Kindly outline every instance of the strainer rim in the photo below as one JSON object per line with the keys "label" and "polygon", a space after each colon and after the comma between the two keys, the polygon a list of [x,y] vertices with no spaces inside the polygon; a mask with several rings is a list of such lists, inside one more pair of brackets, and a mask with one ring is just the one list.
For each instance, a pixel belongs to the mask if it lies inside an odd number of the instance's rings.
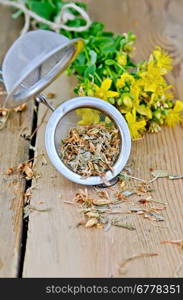
{"label": "strainer rim", "polygon": [[107,102],[98,98],[85,96],[87,97],[76,97],[66,101],[59,106],[52,114],[49,119],[46,127],[45,136],[45,145],[49,159],[57,170],[65,177],[71,181],[79,184],[86,185],[99,185],[103,183],[101,177],[97,176],[92,176],[87,178],[83,178],[79,175],[75,173],[66,166],[61,160],[58,154],[55,144],[55,134],[58,124],[65,115],[71,111],[83,107],[88,107],[100,110],[109,115],[110,118],[114,121],[118,128],[122,140],[121,151],[119,155],[117,160],[113,166],[114,172],[108,171],[106,173],[106,179],[110,181],[118,175],[126,164],[128,160],[130,154],[131,148],[131,138],[129,129],[127,124],[124,118],[118,110],[113,106]]}

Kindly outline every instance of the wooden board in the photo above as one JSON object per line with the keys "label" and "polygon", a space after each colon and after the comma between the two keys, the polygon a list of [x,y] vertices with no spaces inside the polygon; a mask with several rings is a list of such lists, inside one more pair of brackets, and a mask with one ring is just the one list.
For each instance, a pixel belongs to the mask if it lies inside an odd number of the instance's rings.
{"label": "wooden board", "polygon": [[[154,224],[136,215],[128,215],[125,220],[133,223],[136,227],[136,231],[129,231],[119,228],[113,228],[108,232],[98,229],[86,229],[81,227],[77,228],[76,225],[80,219],[78,211],[71,206],[64,204],[64,200],[71,201],[79,186],[70,182],[59,174],[49,161],[44,167],[38,159],[37,168],[40,177],[37,182],[37,188],[33,190],[31,205],[37,208],[50,209],[46,212],[32,212],[29,217],[29,226],[23,274],[24,277],[112,277],[116,276],[135,277],[162,277],[183,276],[183,257],[179,249],[170,245],[161,245],[161,241],[169,239],[182,239],[183,230],[182,215],[183,217],[182,200],[183,191],[182,180],[176,181],[159,180],[154,183],[154,199],[168,203],[167,209],[164,214],[166,222],[159,224]],[[182,52],[183,44],[182,35],[183,23],[181,13],[183,6],[183,1],[175,1],[141,0],[137,1],[129,0],[99,0],[88,1],[92,19],[104,22],[107,30],[121,33],[131,31],[137,34],[136,55],[138,59],[147,58],[154,45],[159,45],[170,51],[175,59],[176,65],[168,79],[176,85],[176,91],[179,98],[183,98],[182,83]],[[174,129],[164,129],[158,134],[148,134],[145,139],[134,143],[131,159],[134,163],[135,175],[144,178],[149,178],[149,168],[166,169],[175,174],[183,174],[183,157],[182,153],[183,145],[183,135],[182,126]],[[47,90],[57,93],[57,99],[53,102],[55,106],[71,97],[74,84],[71,79],[64,75]],[[134,255],[154,252],[159,254],[155,257],[140,258],[127,265],[127,273],[123,275],[119,273],[119,266],[126,259]],[[37,154],[45,153],[44,138],[46,120],[37,133],[36,150]],[[45,114],[45,109],[42,105],[39,110],[39,123]]]}
{"label": "wooden board", "polygon": [[[30,104],[26,111],[21,113],[12,113],[5,128],[0,131],[0,277],[17,277],[19,271],[21,247],[22,221],[22,217],[23,197],[25,186],[25,181],[18,175],[7,176],[2,175],[7,171],[8,168],[16,166],[20,163],[28,159],[29,147],[29,143],[19,136],[23,129],[25,134],[30,134],[32,125],[32,109]],[[22,21],[16,21],[11,19],[11,10],[0,6],[0,61],[2,61],[5,54],[9,47],[18,36],[22,25]]]}

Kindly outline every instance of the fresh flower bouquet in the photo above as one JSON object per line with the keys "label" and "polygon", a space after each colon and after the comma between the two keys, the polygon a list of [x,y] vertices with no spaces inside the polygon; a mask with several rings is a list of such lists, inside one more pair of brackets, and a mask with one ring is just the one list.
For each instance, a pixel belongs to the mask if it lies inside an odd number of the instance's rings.
{"label": "fresh flower bouquet", "polygon": [[[162,125],[173,126],[183,121],[181,114],[183,107],[183,102],[179,100],[174,101],[174,96],[172,92],[172,86],[167,83],[165,76],[172,68],[172,60],[167,53],[157,46],[147,60],[137,63],[135,58],[131,58],[134,49],[135,35],[131,32],[120,35],[104,31],[104,24],[97,22],[91,22],[91,25],[85,31],[77,30],[71,30],[71,27],[80,28],[86,27],[85,21],[79,13],[71,7],[67,9],[67,14],[65,24],[70,30],[58,27],[58,18],[66,2],[59,0],[55,0],[49,1],[45,0],[39,1],[40,0],[12,1],[0,0],[0,3],[9,4],[17,8],[19,10],[12,16],[17,17],[24,11],[25,15],[29,14],[29,18],[25,18],[26,22],[30,22],[30,16],[34,21],[34,28],[39,28],[57,31],[71,39],[79,37],[85,39],[85,45],[84,49],[68,69],[68,74],[73,74],[77,76],[79,82],[74,91],[80,96],[92,96],[100,98],[114,105],[124,116],[128,124],[133,139],[141,138],[146,132],[158,132]],[[105,122],[109,122],[108,118],[103,119],[97,110],[85,109],[76,111],[81,117],[80,124],[85,125]],[[75,6],[82,10],[86,11],[86,4],[79,2],[75,2]],[[30,25],[25,23],[24,29],[28,29]]]}

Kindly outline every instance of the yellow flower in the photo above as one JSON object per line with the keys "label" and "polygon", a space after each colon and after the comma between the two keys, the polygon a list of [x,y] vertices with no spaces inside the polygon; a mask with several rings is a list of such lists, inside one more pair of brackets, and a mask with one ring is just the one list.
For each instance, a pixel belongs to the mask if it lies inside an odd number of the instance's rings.
{"label": "yellow flower", "polygon": [[117,63],[122,66],[125,66],[127,63],[127,57],[126,53],[121,53],[121,54],[117,56]]}
{"label": "yellow flower", "polygon": [[108,100],[108,98],[113,98],[119,96],[119,93],[114,91],[109,90],[111,86],[112,82],[112,80],[108,78],[106,79],[104,79],[101,85],[101,87],[97,87],[99,86],[95,85],[95,96],[104,100]]}
{"label": "yellow flower", "polygon": [[167,85],[164,79],[161,75],[159,69],[155,66],[154,65],[153,61],[150,61],[148,64],[146,72],[141,72],[139,75],[141,76],[141,80],[140,78],[139,83],[143,86],[144,90],[144,91],[149,92],[155,92],[157,88],[157,87],[161,86],[165,86]]}
{"label": "yellow flower", "polygon": [[116,86],[119,88],[123,88],[121,87],[125,86],[125,83],[133,84],[135,81],[134,77],[131,75],[127,73],[123,73],[125,74],[122,74],[118,80],[117,79]]}
{"label": "yellow flower", "polygon": [[175,98],[174,97],[173,93],[169,92],[165,92],[165,94],[164,95],[167,100],[171,100]]}
{"label": "yellow flower", "polygon": [[148,103],[152,104],[157,102],[166,97],[164,97],[165,95],[164,88],[161,86],[157,86],[155,90],[151,95],[150,98],[150,102]]}
{"label": "yellow flower", "polygon": [[124,105],[128,107],[129,108],[131,108],[133,105],[131,97],[127,94],[124,94],[123,97],[123,101]]}
{"label": "yellow flower", "polygon": [[145,116],[149,119],[152,119],[152,112],[150,108],[149,107],[142,104],[143,105],[139,105],[136,109],[138,113]]}
{"label": "yellow flower", "polygon": [[130,88],[130,93],[133,99],[133,107],[136,108],[139,106],[141,92],[141,88],[139,84],[139,80],[136,80],[132,85]]}
{"label": "yellow flower", "polygon": [[131,135],[133,139],[136,139],[141,137],[141,135],[139,131],[144,131],[145,129],[146,122],[145,120],[137,121],[136,118],[136,112],[134,108],[132,112],[133,113],[129,112],[125,115],[126,120],[127,120]]}
{"label": "yellow flower", "polygon": [[139,99],[140,91],[141,91],[138,80],[134,82],[130,89],[130,92],[133,97],[135,100]]}
{"label": "yellow flower", "polygon": [[181,113],[183,110],[183,102],[179,100],[178,99],[175,103],[175,105],[173,109],[169,110],[169,112],[165,120],[166,125],[169,125],[167,126],[172,127],[178,123],[183,122],[183,116],[182,118]]}
{"label": "yellow flower", "polygon": [[168,88],[169,89],[173,87],[169,85],[165,86],[167,87],[157,86],[156,90],[152,93],[150,98],[150,102],[149,102],[150,104],[158,102],[158,101],[171,99],[172,100],[174,98],[172,93],[171,92],[167,92]]}
{"label": "yellow flower", "polygon": [[168,54],[168,53],[164,51],[159,47],[157,46],[155,50],[153,52],[153,56],[156,60],[157,66],[160,70],[161,74],[165,75],[168,71],[172,69],[172,59]]}
{"label": "yellow flower", "polygon": [[82,118],[78,123],[78,125],[87,125],[98,124],[100,121],[99,111],[92,109],[87,108],[83,108],[81,109],[77,109],[76,113],[78,113],[76,114],[82,117]]}

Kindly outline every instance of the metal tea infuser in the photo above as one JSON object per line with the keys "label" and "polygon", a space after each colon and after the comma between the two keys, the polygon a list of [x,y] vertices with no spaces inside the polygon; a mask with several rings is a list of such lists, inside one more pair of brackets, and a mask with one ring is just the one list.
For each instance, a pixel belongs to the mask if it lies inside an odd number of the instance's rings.
{"label": "metal tea infuser", "polygon": [[38,101],[47,105],[53,112],[47,123],[45,135],[45,146],[50,160],[57,170],[64,176],[75,183],[87,185],[102,185],[103,181],[100,176],[92,176],[87,178],[83,178],[79,175],[75,173],[64,164],[59,156],[59,152],[61,140],[68,132],[61,126],[68,123],[69,127],[73,126],[72,122],[68,121],[68,114],[73,114],[72,121],[75,122],[74,111],[79,108],[90,108],[97,109],[108,116],[115,124],[119,131],[121,141],[120,146],[120,152],[117,160],[113,166],[113,172],[109,170],[105,175],[106,180],[112,184],[114,184],[118,175],[127,163],[131,149],[131,141],[129,129],[125,120],[119,111],[113,106],[107,102],[94,97],[77,97],[64,102],[55,109],[50,105],[45,96],[40,93],[58,77],[76,57],[84,46],[83,39],[76,39],[70,40],[64,36],[51,31],[41,30],[37,30],[26,33],[16,40],[7,53],[2,64],[1,79],[5,86],[7,94],[2,107],[12,108],[24,103],[33,97]]}

